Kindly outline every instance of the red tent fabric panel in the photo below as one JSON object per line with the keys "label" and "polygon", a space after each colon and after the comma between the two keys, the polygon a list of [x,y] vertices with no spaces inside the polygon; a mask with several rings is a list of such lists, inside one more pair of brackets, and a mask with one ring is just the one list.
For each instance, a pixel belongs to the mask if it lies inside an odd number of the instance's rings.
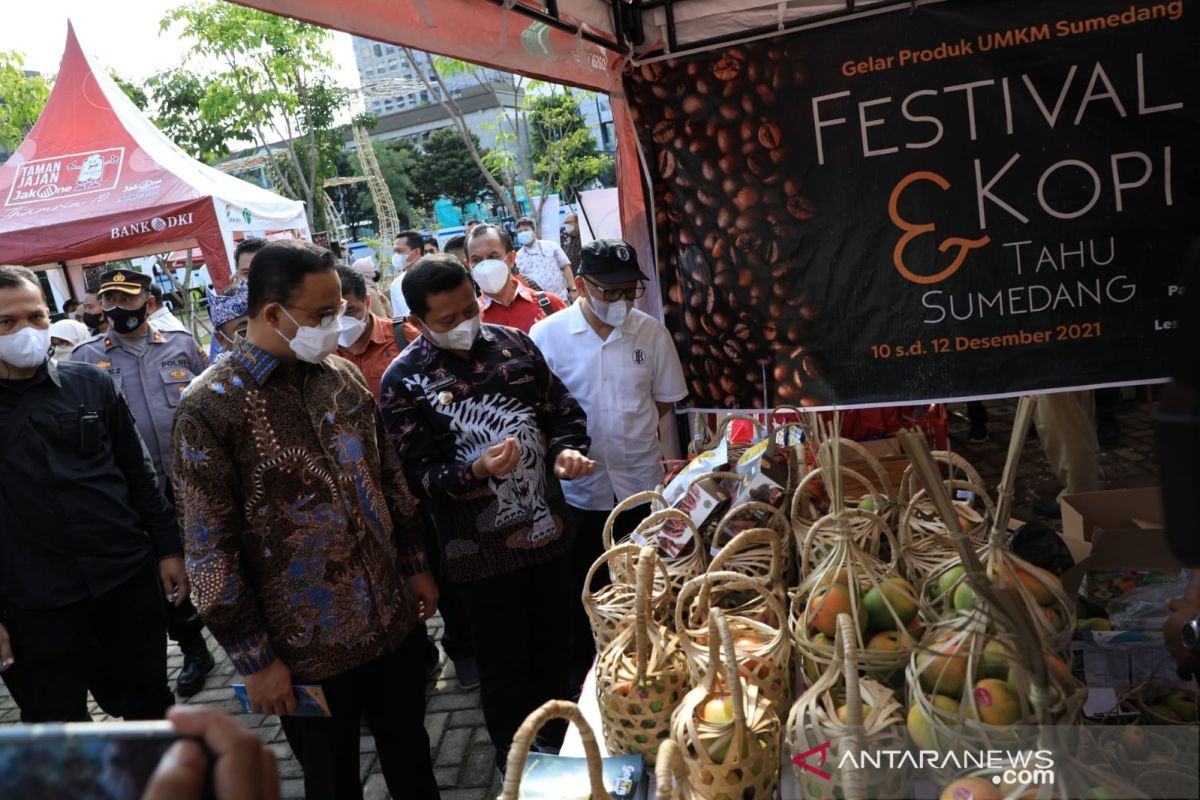
{"label": "red tent fabric panel", "polygon": [[240,4],[376,40],[403,45],[541,79],[608,92],[620,86],[619,57],[612,52],[484,0],[336,0],[234,0]]}
{"label": "red tent fabric panel", "polygon": [[114,110],[78,44],[72,29],[68,31],[67,45],[51,98],[28,137],[0,170],[0,263],[40,263],[90,255],[87,248],[99,246],[106,251],[116,249],[123,229],[144,224],[151,233],[165,233],[164,238],[178,239],[181,231],[173,229],[187,221],[166,217],[193,212],[198,192],[146,153]]}

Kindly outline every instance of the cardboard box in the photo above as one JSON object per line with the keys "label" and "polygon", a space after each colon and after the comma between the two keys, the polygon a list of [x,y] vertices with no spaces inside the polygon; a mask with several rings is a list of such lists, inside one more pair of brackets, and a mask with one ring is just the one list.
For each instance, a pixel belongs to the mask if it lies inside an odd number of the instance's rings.
{"label": "cardboard box", "polygon": [[1061,500],[1063,537],[1077,541],[1092,542],[1095,529],[1161,529],[1163,517],[1161,491],[1158,487],[1116,490],[1066,495]]}
{"label": "cardboard box", "polygon": [[1180,581],[1182,565],[1172,554],[1165,531],[1132,528],[1108,530],[1098,527],[1093,532],[1090,555],[1060,577],[1064,588],[1070,594],[1079,593],[1091,602],[1103,605],[1114,597],[1139,586]]}

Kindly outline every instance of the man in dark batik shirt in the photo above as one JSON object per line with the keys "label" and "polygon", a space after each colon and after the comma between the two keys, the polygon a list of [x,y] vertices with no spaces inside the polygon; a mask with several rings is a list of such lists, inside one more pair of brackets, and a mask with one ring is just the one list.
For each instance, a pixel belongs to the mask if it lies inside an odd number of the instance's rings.
{"label": "man in dark batik shirt", "polygon": [[462,263],[447,255],[430,255],[407,271],[402,290],[422,333],[391,365],[382,381],[382,406],[386,425],[397,448],[413,492],[427,503],[435,524],[449,578],[459,585],[471,620],[486,722],[501,766],[520,722],[545,700],[570,696],[567,640],[571,609],[581,601],[570,575],[571,531],[564,529],[566,505],[559,482],[589,475],[596,465],[584,456],[589,446],[585,414],[526,334],[512,328],[481,324],[474,284]]}

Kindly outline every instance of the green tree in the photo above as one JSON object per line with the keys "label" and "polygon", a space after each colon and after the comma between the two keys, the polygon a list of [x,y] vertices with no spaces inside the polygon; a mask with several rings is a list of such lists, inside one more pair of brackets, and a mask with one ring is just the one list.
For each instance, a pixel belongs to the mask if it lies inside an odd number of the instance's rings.
{"label": "green tree", "polygon": [[566,200],[573,201],[579,190],[595,181],[612,166],[612,159],[606,154],[600,153],[580,111],[579,96],[569,90],[536,96],[529,102],[527,110],[530,123],[530,152],[534,175],[545,185],[555,190]]}
{"label": "green tree", "polygon": [[149,106],[148,97],[144,89],[137,85],[125,80],[113,70],[109,69],[109,74],[112,80],[135,105],[140,110],[146,112]]}
{"label": "green tree", "polygon": [[[412,198],[416,198],[418,194],[413,177],[416,167],[421,155],[412,144],[404,140],[397,142],[383,142],[372,140],[376,157],[380,170],[389,190],[401,224],[411,226],[415,224],[419,216],[413,209]],[[367,196],[366,207],[371,213],[375,213],[375,204],[368,191]],[[361,162],[354,158],[356,176],[362,174]]]}
{"label": "green tree", "polygon": [[348,101],[347,93],[327,78],[334,65],[328,47],[331,35],[322,28],[229,3],[202,0],[169,10],[159,25],[163,31],[181,23],[180,37],[185,41],[183,66],[197,72],[203,92],[198,107],[209,123],[232,122],[234,129],[248,131],[269,163],[280,191],[305,203],[310,226],[315,230],[323,220],[322,204],[318,202],[324,179],[332,173],[335,160],[343,145],[341,132],[333,121]]}
{"label": "green tree", "polygon": [[209,163],[230,156],[230,142],[253,140],[253,134],[238,105],[234,96],[223,96],[228,87],[214,84],[185,67],[174,67],[151,76],[146,84],[155,109],[155,122],[177,145],[194,158]]}
{"label": "green tree", "polygon": [[24,57],[21,53],[0,51],[0,146],[11,151],[18,147],[36,122],[47,101],[50,91],[50,81],[42,75],[27,75],[24,66]]}
{"label": "green tree", "polygon": [[417,161],[413,179],[419,191],[428,197],[444,196],[463,211],[490,187],[488,180],[470,155],[470,147],[481,153],[486,154],[472,133],[470,146],[454,128],[443,128],[433,132],[423,143],[423,157]]}

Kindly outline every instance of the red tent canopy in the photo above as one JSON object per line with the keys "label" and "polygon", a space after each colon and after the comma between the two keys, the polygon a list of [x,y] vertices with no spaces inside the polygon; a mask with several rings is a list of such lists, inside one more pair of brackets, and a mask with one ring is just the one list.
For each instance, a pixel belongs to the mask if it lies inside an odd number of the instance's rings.
{"label": "red tent canopy", "polygon": [[0,263],[35,266],[55,262],[104,261],[199,246],[215,286],[222,288],[229,281],[231,253],[235,232],[295,229],[307,233],[303,205],[194,161],[160,132],[83,51],[70,25],[65,50],[52,95],[32,131],[0,170]]}

